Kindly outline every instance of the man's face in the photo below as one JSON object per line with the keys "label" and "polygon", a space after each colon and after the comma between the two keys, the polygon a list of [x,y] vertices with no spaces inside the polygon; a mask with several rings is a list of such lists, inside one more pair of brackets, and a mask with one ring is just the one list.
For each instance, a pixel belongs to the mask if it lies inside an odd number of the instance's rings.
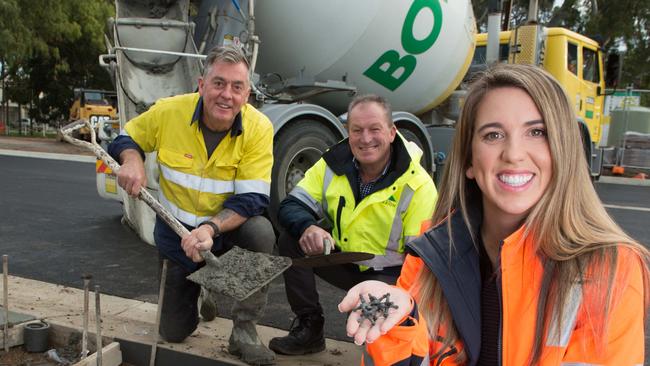
{"label": "man's face", "polygon": [[379,104],[372,102],[365,102],[355,106],[349,113],[347,122],[349,135],[349,144],[353,154],[358,162],[363,166],[383,168],[388,161],[390,156],[390,147],[396,135],[396,127],[388,120],[384,110]]}
{"label": "man's face", "polygon": [[218,61],[214,63],[206,76],[199,79],[199,93],[203,98],[203,113],[204,123],[211,129],[227,127],[230,128],[236,116],[248,99],[250,91],[250,87],[248,81],[248,69],[244,63],[238,63],[236,64]]}

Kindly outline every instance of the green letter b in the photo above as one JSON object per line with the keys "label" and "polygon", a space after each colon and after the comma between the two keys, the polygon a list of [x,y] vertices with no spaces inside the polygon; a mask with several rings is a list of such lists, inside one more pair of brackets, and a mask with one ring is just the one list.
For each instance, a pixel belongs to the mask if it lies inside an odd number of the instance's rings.
{"label": "green letter b", "polygon": [[[383,86],[392,91],[396,90],[412,73],[414,71],[416,64],[416,58],[411,55],[406,55],[401,58],[398,52],[394,50],[389,50],[380,56],[363,74]],[[395,72],[401,68],[403,71],[399,77],[394,76]],[[388,63],[388,68],[384,71],[381,67]]]}

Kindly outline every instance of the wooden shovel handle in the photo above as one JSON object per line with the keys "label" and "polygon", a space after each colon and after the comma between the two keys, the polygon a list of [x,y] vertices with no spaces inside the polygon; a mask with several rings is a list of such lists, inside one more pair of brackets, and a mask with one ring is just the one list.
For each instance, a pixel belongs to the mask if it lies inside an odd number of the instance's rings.
{"label": "wooden shovel handle", "polygon": [[[101,160],[107,165],[116,173],[120,171],[120,165],[97,143],[94,130],[88,121],[84,120],[78,120],[61,128],[60,131],[65,141],[74,145],[79,146],[93,152],[96,157]],[[164,222],[170,226],[174,232],[182,238],[189,234],[188,230],[145,189],[141,189],[138,198],[146,203]],[[91,142],[83,141],[72,137],[71,133],[75,130],[80,128],[85,125],[88,126],[91,132]],[[218,264],[218,258],[209,251],[201,251],[200,254],[208,264]]]}

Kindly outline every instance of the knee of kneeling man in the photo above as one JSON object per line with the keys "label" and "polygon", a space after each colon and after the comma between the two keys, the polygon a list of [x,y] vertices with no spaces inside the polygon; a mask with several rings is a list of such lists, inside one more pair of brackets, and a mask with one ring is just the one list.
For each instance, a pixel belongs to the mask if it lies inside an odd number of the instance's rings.
{"label": "knee of kneeling man", "polygon": [[275,244],[276,238],[271,222],[263,216],[254,216],[249,218],[239,229],[239,239],[247,241],[246,245],[247,249],[259,252],[271,253]]}

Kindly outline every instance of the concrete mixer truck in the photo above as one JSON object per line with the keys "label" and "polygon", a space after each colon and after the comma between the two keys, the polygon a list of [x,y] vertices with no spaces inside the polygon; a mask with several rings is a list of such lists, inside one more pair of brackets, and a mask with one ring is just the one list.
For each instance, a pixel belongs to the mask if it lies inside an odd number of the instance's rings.
{"label": "concrete mixer truck", "polygon": [[[472,60],[475,38],[475,23],[470,1],[416,0],[412,1],[370,0],[347,1],[287,0],[262,1],[204,0],[197,6],[187,0],[134,1],[116,0],[116,17],[110,20],[112,34],[108,42],[108,53],[100,57],[100,62],[112,76],[118,96],[120,126],[144,111],[159,98],[195,91],[205,55],[213,46],[224,44],[240,44],[251,58],[253,87],[251,101],[271,119],[275,130],[270,215],[272,219],[279,202],[328,147],[347,135],[342,121],[347,104],[355,93],[376,93],[389,99],[395,111],[393,118],[402,135],[418,144],[424,152],[421,163],[433,173],[436,165],[436,153],[445,151],[453,133],[451,125],[456,117],[459,97],[457,90]],[[139,201],[131,199],[116,185],[115,175],[99,161],[97,167],[97,190],[102,197],[121,200],[124,208],[124,219],[147,243],[153,243],[154,213]],[[154,156],[147,156],[148,189],[157,194],[157,169]]]}

